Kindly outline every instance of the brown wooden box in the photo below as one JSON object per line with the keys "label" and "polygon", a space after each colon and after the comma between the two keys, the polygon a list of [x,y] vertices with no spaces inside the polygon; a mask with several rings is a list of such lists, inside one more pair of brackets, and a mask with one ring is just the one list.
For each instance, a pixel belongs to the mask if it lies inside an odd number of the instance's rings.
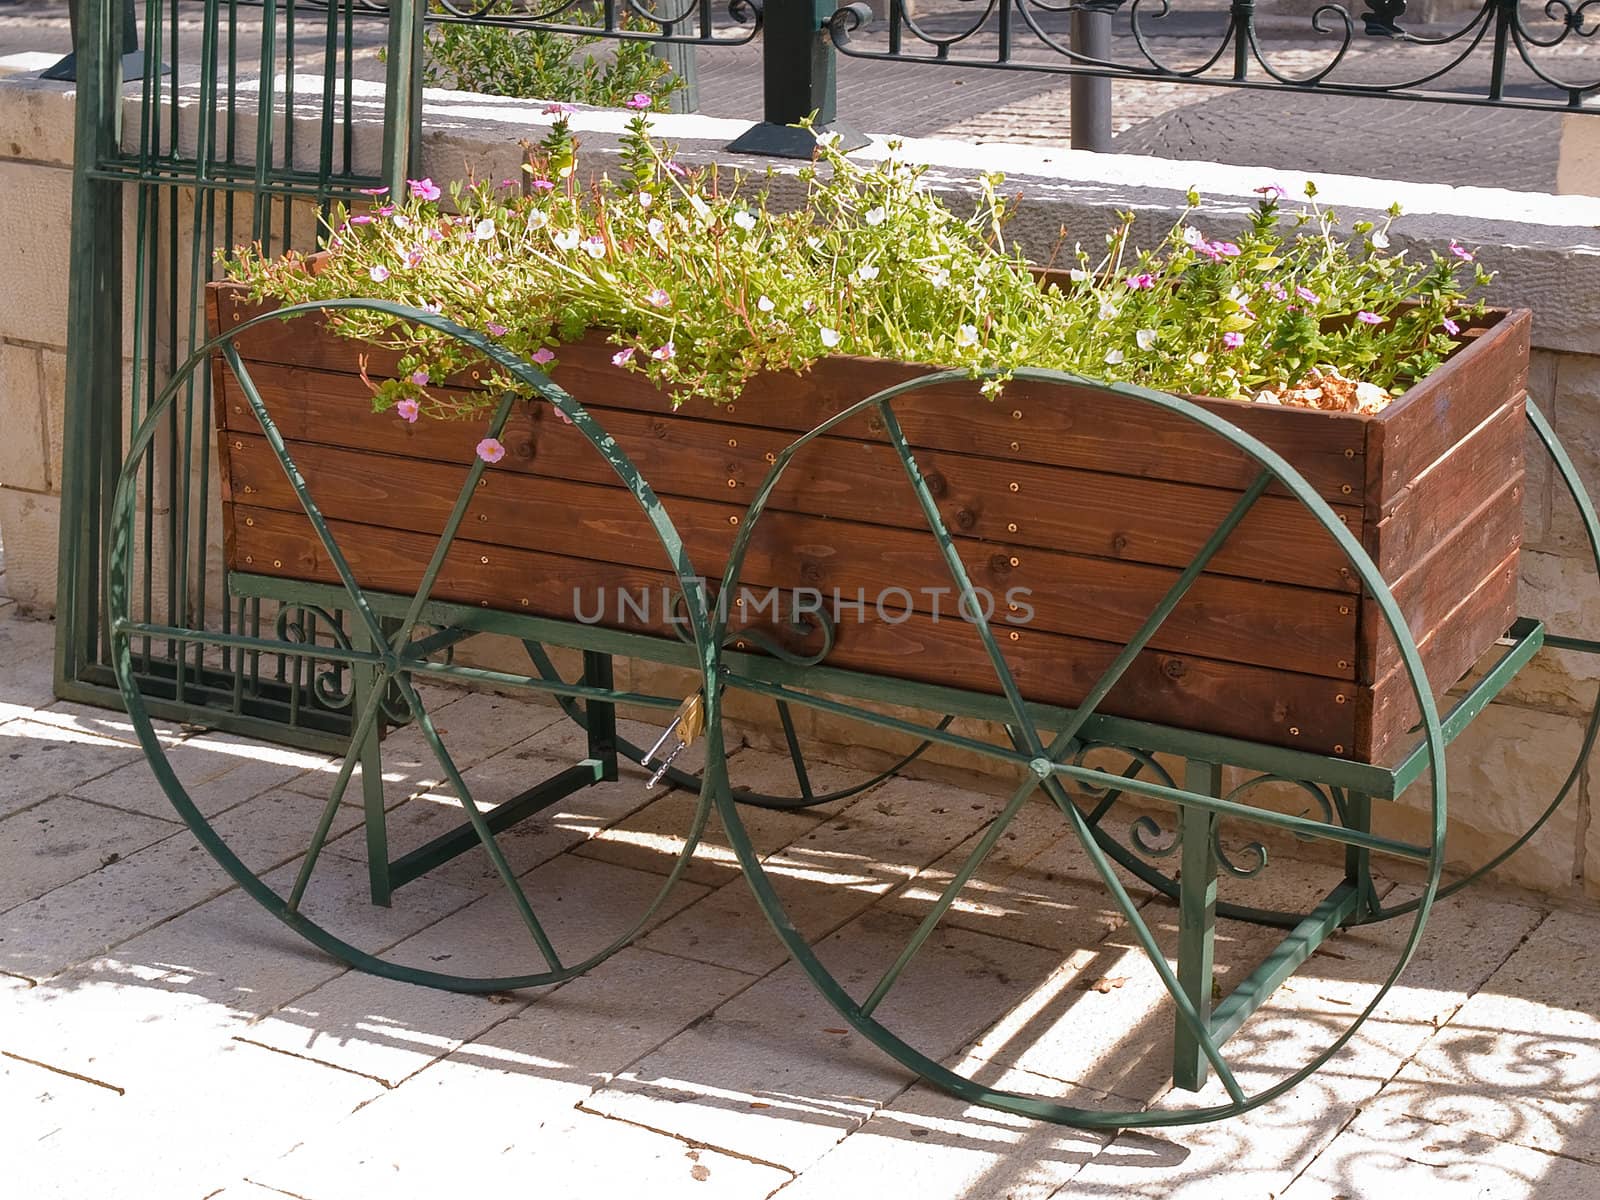
{"label": "brown wooden box", "polygon": [[[1130,637],[1257,473],[1239,453],[1190,423],[1145,405],[1061,386],[1014,383],[992,404],[967,382],[905,396],[894,407],[975,584],[998,598],[995,625],[1024,694],[1043,703],[1075,704]],[[1291,461],[1368,548],[1405,613],[1436,691],[1456,682],[1513,621],[1522,517],[1524,414],[1530,315],[1494,314],[1444,366],[1375,417],[1202,400]],[[1416,704],[1395,647],[1331,539],[1291,497],[1269,492],[1247,518],[1102,706],[1111,713],[1369,761],[1386,761],[1410,743]],[[847,608],[828,665],[997,693],[998,686],[974,630],[926,591],[951,584],[912,492],[874,417],[864,414],[799,454],[760,519],[740,581],[755,593],[771,587],[869,597],[864,618]],[[374,378],[393,371],[394,358],[301,320],[264,323],[238,338],[242,357],[363,587],[413,592],[483,433],[482,423],[406,422],[372,414],[359,359]],[[434,591],[436,598],[551,616],[595,615],[602,594],[653,598],[648,615],[610,603],[604,624],[666,632],[662,590],[676,583],[635,501],[584,439],[544,405],[519,405],[502,437],[508,455],[487,473]],[[554,378],[595,414],[663,500],[702,576],[719,576],[736,527],[773,454],[853,401],[929,368],[876,360],[826,359],[807,376],[762,376],[734,406],[672,408],[642,377],[611,366],[613,347],[596,337],[563,349]],[[228,568],[328,583],[338,580],[234,380],[219,360],[215,373]],[[212,328],[230,328],[259,311],[234,284],[211,289]],[[892,596],[883,620],[871,599],[894,587],[909,591],[915,612]],[[1027,623],[1002,603],[1010,589],[1026,589]]]}

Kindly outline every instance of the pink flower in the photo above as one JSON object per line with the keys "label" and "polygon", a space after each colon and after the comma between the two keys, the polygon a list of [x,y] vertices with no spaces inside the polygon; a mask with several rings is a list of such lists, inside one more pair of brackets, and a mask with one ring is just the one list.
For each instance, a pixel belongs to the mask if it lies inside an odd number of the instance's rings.
{"label": "pink flower", "polygon": [[1211,247],[1219,256],[1232,257],[1238,256],[1241,252],[1240,248],[1234,243],[1223,241],[1216,241],[1211,243]]}
{"label": "pink flower", "polygon": [[1154,277],[1148,273],[1141,273],[1136,275],[1129,276],[1125,281],[1127,287],[1136,290],[1148,290],[1154,286]]}
{"label": "pink flower", "polygon": [[370,268],[369,273],[370,279],[375,282],[382,282],[389,278],[390,273],[387,268],[380,264]]}
{"label": "pink flower", "polygon": [[658,288],[653,290],[647,295],[646,299],[649,304],[655,307],[664,308],[670,305],[671,301],[669,295],[662,289]]}
{"label": "pink flower", "polygon": [[670,361],[674,356],[675,352],[674,343],[670,340],[651,353],[651,358],[658,361]]}
{"label": "pink flower", "polygon": [[427,231],[427,236],[430,241],[439,242],[444,239],[444,234],[438,229],[432,228]]}
{"label": "pink flower", "polygon": [[541,366],[553,360],[556,356],[554,352],[546,347],[542,347],[531,355],[531,361],[536,364]]}
{"label": "pink flower", "polygon": [[1449,248],[1450,252],[1463,261],[1473,261],[1476,255],[1462,247],[1457,241],[1453,240],[1449,243]]}
{"label": "pink flower", "polygon": [[419,265],[423,259],[424,253],[420,247],[414,247],[406,253],[404,261],[407,268],[413,268]]}
{"label": "pink flower", "polygon": [[674,161],[669,161],[665,163],[665,170],[671,174],[682,177],[688,175],[688,171],[680,165]]}
{"label": "pink flower", "polygon": [[544,115],[563,116],[571,114],[577,111],[573,105],[562,103],[551,103],[546,105],[542,111]]}
{"label": "pink flower", "polygon": [[430,177],[419,180],[408,180],[408,186],[411,196],[415,199],[426,201],[437,201],[441,195],[441,189],[434,184]]}
{"label": "pink flower", "polygon": [[1378,314],[1370,311],[1363,310],[1356,313],[1356,319],[1361,322],[1368,325],[1376,325],[1382,323],[1384,318]]}
{"label": "pink flower", "polygon": [[1255,193],[1269,198],[1273,201],[1280,200],[1286,196],[1286,190],[1281,186],[1274,184],[1268,184],[1254,189]]}
{"label": "pink flower", "polygon": [[421,306],[423,310],[436,315],[442,313],[442,303],[435,301],[427,301]]}
{"label": "pink flower", "polygon": [[1309,304],[1316,304],[1320,303],[1320,299],[1318,295],[1310,290],[1302,286],[1296,286],[1296,293],[1300,298]]}
{"label": "pink flower", "polygon": [[1443,329],[1449,334],[1453,336],[1459,334],[1460,330],[1459,324],[1449,317],[1443,319],[1442,324]]}
{"label": "pink flower", "polygon": [[505,455],[505,446],[497,439],[490,437],[482,440],[477,444],[476,449],[477,456],[486,463],[493,464],[501,460]]}
{"label": "pink flower", "polygon": [[428,371],[424,370],[417,370],[410,377],[410,382],[419,387],[424,387],[428,385],[430,381],[430,376]]}
{"label": "pink flower", "polygon": [[503,190],[509,190],[516,187],[516,180],[508,178],[500,181],[498,187]]}
{"label": "pink flower", "polygon": [[546,179],[538,178],[530,181],[530,186],[538,190],[553,190],[556,184]]}
{"label": "pink flower", "polygon": [[494,322],[488,322],[486,326],[486,331],[493,337],[503,337],[508,331],[507,327]]}
{"label": "pink flower", "polygon": [[634,355],[634,349],[630,347],[620,350],[612,356],[611,360],[614,366],[622,367],[628,364],[632,359]]}
{"label": "pink flower", "polygon": [[1288,296],[1287,292],[1280,283],[1270,281],[1264,285],[1264,290],[1275,299],[1281,302],[1287,300]]}
{"label": "pink flower", "polygon": [[648,93],[636,92],[625,102],[626,107],[636,110],[642,110],[650,108],[653,103],[653,99]]}
{"label": "pink flower", "polygon": [[386,186],[367,189],[358,189],[358,194],[369,196],[379,196],[386,195],[390,189]]}
{"label": "pink flower", "polygon": [[396,406],[396,410],[399,416],[408,423],[415,423],[419,416],[419,406],[418,401],[412,398],[407,398],[399,401]]}
{"label": "pink flower", "polygon": [[361,214],[350,217],[348,224],[352,225],[362,225],[370,223],[375,219],[371,216],[366,214]]}
{"label": "pink flower", "polygon": [[1224,333],[1222,338],[1224,345],[1230,349],[1236,349],[1243,345],[1245,340],[1244,336],[1241,332],[1233,331],[1229,331]]}
{"label": "pink flower", "polygon": [[376,215],[380,217],[390,217],[395,211],[394,205],[383,205],[374,210]]}

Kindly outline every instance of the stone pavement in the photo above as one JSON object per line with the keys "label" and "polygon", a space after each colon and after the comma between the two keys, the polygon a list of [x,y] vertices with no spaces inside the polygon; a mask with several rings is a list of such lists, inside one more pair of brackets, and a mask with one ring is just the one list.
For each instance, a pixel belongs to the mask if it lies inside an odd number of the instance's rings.
{"label": "stone pavement", "polygon": [[[230,884],[166,804],[119,714],[51,701],[51,624],[25,621],[0,599],[0,1155],[9,1196],[316,1199],[458,1195],[895,1198],[1282,1197],[1286,1200],[1589,1198],[1600,1194],[1600,914],[1482,890],[1441,904],[1409,973],[1348,1048],[1311,1081],[1240,1120],[1152,1133],[1086,1134],[970,1107],[918,1083],[850,1032],[784,959],[714,829],[652,932],[584,978],[555,989],[484,997],[452,995],[353,973],[297,940]],[[1043,808],[1026,810],[883,1011],[892,1024],[938,1057],[1008,1085],[1058,1098],[1172,1106],[1156,980],[1064,830]],[[943,784],[901,779],[814,812],[753,814],[751,828],[802,928],[847,978],[875,970],[930,902],[999,800]],[[636,770],[506,834],[507,853],[535,895],[560,897],[552,936],[592,946],[658,888],[692,806],[682,793],[647,793]],[[395,959],[467,972],[515,957],[492,872],[470,855],[401,890],[390,910],[364,900],[358,811],[345,809],[309,892],[310,911]],[[328,760],[212,733],[163,725],[172,763],[250,863],[282,881],[320,808]],[[1279,1078],[1366,1002],[1368,979],[1392,962],[1405,931],[1387,926],[1337,937],[1227,1045],[1247,1088]],[[482,694],[434,692],[435,716],[478,787],[503,796],[577,745],[550,710]],[[396,839],[430,837],[460,811],[429,775],[415,735],[400,730],[385,745]],[[1325,882],[1325,866],[1277,861],[1250,893],[1266,903],[1299,903]],[[1222,987],[1271,945],[1263,931],[1228,924],[1218,942]],[[733,762],[747,781],[773,777],[778,761],[747,748]],[[1141,892],[1144,917],[1170,947],[1174,911]]]}

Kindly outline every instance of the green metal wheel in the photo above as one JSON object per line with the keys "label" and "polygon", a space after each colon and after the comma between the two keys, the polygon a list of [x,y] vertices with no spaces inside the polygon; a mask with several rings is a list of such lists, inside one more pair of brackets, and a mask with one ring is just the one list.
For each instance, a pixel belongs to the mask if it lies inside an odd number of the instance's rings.
{"label": "green metal wheel", "polygon": [[[158,780],[186,824],[240,887],[304,939],[355,967],[374,974],[451,990],[485,992],[557,983],[582,973],[629,943],[657,915],[693,854],[709,813],[709,795],[701,797],[671,869],[632,909],[612,916],[616,928],[596,931],[593,912],[564,947],[551,918],[577,906],[544,903],[534,874],[515,869],[499,837],[513,822],[593,785],[617,781],[614,708],[618,703],[672,709],[681,698],[633,694],[614,687],[608,653],[586,648],[583,677],[571,685],[542,676],[456,664],[449,651],[481,629],[472,608],[441,624],[453,607],[434,604],[430,597],[487,464],[478,459],[464,465],[461,490],[415,592],[404,597],[365,589],[316,500],[316,481],[304,478],[237,350],[235,338],[261,322],[333,309],[367,309],[412,325],[427,325],[463,342],[519,382],[519,393],[502,397],[485,435],[498,438],[515,403],[547,403],[576,427],[633,494],[686,598],[683,618],[700,662],[709,654],[710,621],[694,583],[698,578],[669,516],[633,465],[582,406],[541,372],[473,332],[424,311],[385,302],[353,299],[294,305],[240,324],[195,350],[158,397],[132,438],[113,501],[107,575],[112,657],[127,711]],[[330,602],[328,586],[271,581],[293,617],[281,620],[276,639],[183,627],[180,613],[163,620],[133,620],[136,498],[162,417],[195,372],[208,368],[215,353],[233,373],[343,589]],[[274,656],[291,664],[297,680],[331,664],[349,680],[325,686],[347,695],[353,732],[316,819],[267,863],[249,862],[250,850],[229,843],[229,821],[214,821],[186,788],[152,723],[133,668],[140,645],[153,642],[204,643],[224,655]],[[484,853],[500,890],[481,898],[521,932],[523,946],[506,945],[511,965],[458,974],[364,947],[312,916],[318,870],[330,870],[326,848],[350,813],[344,799],[359,766],[371,899],[386,906],[391,892],[467,850]],[[477,800],[429,707],[427,682],[454,682],[524,689],[580,705],[588,731],[588,757],[491,809]],[[389,858],[380,738],[385,725],[410,722],[460,806],[466,822],[396,861]],[[307,628],[339,629],[334,606],[348,613],[352,631],[318,640]],[[561,623],[508,615],[505,620],[555,628]]]}
{"label": "green metal wheel", "polygon": [[[995,675],[1009,748],[926,727],[923,737],[987,754],[1019,771],[1019,784],[895,955],[881,949],[869,970],[838,945],[856,926],[847,926],[816,946],[798,929],[747,831],[724,769],[719,725],[708,724],[707,779],[736,854],[761,907],[788,951],[830,1004],[862,1036],[926,1080],[966,1100],[1040,1119],[1085,1128],[1168,1126],[1219,1119],[1255,1108],[1302,1082],[1343,1047],[1382,1001],[1416,950],[1440,884],[1446,821],[1445,733],[1418,652],[1399,608],[1370,557],[1303,477],[1272,449],[1226,421],[1183,399],[1131,386],[1109,385],[1048,371],[1021,370],[1017,379],[1071,385],[1089,393],[1137,401],[1193,422],[1196,438],[1219,439],[1260,473],[1076,709],[1046,718],[1023,696],[895,413],[895,401],[908,393],[965,380],[965,372],[940,372],[895,386],[855,404],[795,441],[778,457],[740,524],[722,586],[732,590],[767,500],[798,449],[838,425],[873,410],[899,459]],[[1108,772],[1079,761],[1090,745],[1098,708],[1256,501],[1274,484],[1304,506],[1341,551],[1395,637],[1421,716],[1421,745],[1413,760],[1428,780],[1428,838],[1411,843],[1372,834],[1363,824],[1290,815],[1253,806],[1221,790],[1221,740],[1167,731],[1191,765],[1182,785],[1138,771]],[[1064,1103],[1059,1094],[1031,1094],[997,1084],[987,1065],[959,1066],[948,1049],[929,1054],[899,1022],[964,1004],[961,995],[905,997],[915,959],[936,935],[947,936],[944,919],[1030,797],[1041,792],[1060,815],[1107,894],[1120,921],[1154,972],[1172,1019],[1175,1079],[1193,1091],[1212,1071],[1226,1096],[1219,1102],[1134,1109],[1110,1099],[1102,1108]],[[1393,855],[1420,875],[1409,926],[1390,972],[1323,1046],[1307,1047],[1299,1064],[1248,1090],[1222,1052],[1222,1043],[1321,940],[1371,905],[1365,866],[1373,855]],[[1212,1012],[1211,937],[1217,868],[1215,829],[1222,818],[1284,831],[1342,849],[1352,867],[1343,883],[1301,918],[1277,951]],[[1121,791],[1170,806],[1183,863],[1176,970],[1118,873],[1083,791]],[[852,716],[866,725],[908,731],[908,723],[841,700],[822,699],[774,682],[746,660],[723,652],[728,624],[724,614],[713,623],[714,675],[724,690],[743,689]],[[824,957],[849,965],[836,972]]]}

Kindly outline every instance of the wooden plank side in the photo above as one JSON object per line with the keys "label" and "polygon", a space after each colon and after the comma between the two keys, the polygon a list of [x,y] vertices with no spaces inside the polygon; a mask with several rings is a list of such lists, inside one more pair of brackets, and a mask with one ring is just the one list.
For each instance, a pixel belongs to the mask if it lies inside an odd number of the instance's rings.
{"label": "wooden plank side", "polygon": [[[1523,533],[1522,484],[1520,479],[1508,483],[1464,518],[1428,554],[1390,586],[1414,638],[1421,643],[1450,615],[1487,575],[1520,548]],[[1373,604],[1362,604],[1361,658],[1364,682],[1380,680],[1400,662],[1398,646]],[[1479,653],[1503,633],[1505,626],[1491,622],[1477,631]],[[1456,682],[1453,678],[1438,680],[1442,687]]]}
{"label": "wooden plank side", "polygon": [[[1317,751],[1345,753],[1353,742],[1354,686],[1285,672],[1146,651],[1109,696],[1103,711]],[[463,541],[453,546],[434,593],[438,599],[570,619],[573,613],[572,579],[584,579],[586,587],[673,588],[676,580],[669,574],[613,566],[597,573],[592,562]],[[841,625],[828,665],[997,694],[1001,690],[974,630],[961,620],[934,621],[920,614],[897,624]],[[1031,626],[1000,630],[1007,661],[1027,696],[1044,703],[1068,705],[1078,702],[1120,649],[1114,645],[1050,634]],[[238,505],[240,548],[250,572],[337,583],[337,575],[319,543],[305,539],[303,518],[271,510]],[[364,588],[407,595],[414,591],[433,545],[428,536],[335,522],[331,530]],[[646,620],[628,613],[622,625],[651,632],[667,627],[658,606]]]}
{"label": "wooden plank side", "polygon": [[[930,533],[777,511],[763,514],[745,561],[742,582],[748,587],[803,588],[845,597],[932,612],[955,605],[952,581]],[[1356,619],[1351,596],[1222,576],[1204,576],[1155,635],[1156,648],[1316,675],[1353,678]],[[1011,600],[1032,611],[1041,629],[1111,642],[1130,638],[1179,575],[1175,569],[1076,556],[1029,547],[962,540],[956,542],[973,582],[1002,606]],[[668,560],[631,494],[622,489],[489,469],[474,496],[464,525],[474,540],[642,567],[665,567]],[[295,442],[290,450],[325,515],[347,521],[437,534],[463,485],[465,468]],[[744,506],[682,497],[669,510],[698,571],[720,577]],[[299,506],[264,438],[230,433],[233,474],[250,503],[292,512]]]}
{"label": "wooden plank side", "polygon": [[1366,463],[1368,473],[1364,489],[1369,520],[1378,520],[1395,506],[1405,488],[1432,464],[1442,458],[1496,410],[1514,402],[1526,392],[1531,314],[1519,309],[1502,317],[1370,421]]}
{"label": "wooden plank side", "polygon": [[[1518,594],[1518,552],[1513,552],[1495,566],[1458,607],[1428,633],[1418,646],[1436,702],[1475,665],[1516,619]],[[1402,663],[1369,688],[1358,688],[1356,693],[1361,707],[1357,715],[1357,756],[1361,761],[1394,763],[1418,742],[1419,711],[1412,683]],[[1484,630],[1498,631],[1486,642]]]}
{"label": "wooden plank side", "polygon": [[[1236,491],[1024,463],[1007,463],[964,453],[932,450],[918,453],[918,462],[951,531],[969,537],[1160,565],[1184,567],[1237,500]],[[356,376],[261,363],[251,369],[257,387],[285,438],[455,463],[469,462],[480,430],[473,422],[417,422],[365,413],[367,389]],[[595,409],[600,421],[662,497],[707,495],[722,484],[729,500],[744,502],[790,439],[787,434],[682,416]],[[767,503],[770,509],[923,529],[926,522],[893,451],[878,441],[825,437],[798,452]],[[1302,505],[1288,498],[1268,496],[1247,516],[1214,561],[1214,572],[1335,590],[1356,590],[1343,555]],[[518,406],[501,439],[509,452],[501,467],[615,486],[616,476],[583,436],[541,406]],[[251,434],[258,428],[235,380],[223,370],[224,420]],[[1344,505],[1339,513],[1358,530],[1360,509]]]}
{"label": "wooden plank side", "polygon": [[[1198,436],[1194,423],[1147,403],[1074,386],[1013,381],[997,403],[982,398],[974,381],[963,381],[906,395],[894,403],[897,417],[912,445],[1003,459],[1231,488],[1247,487],[1258,472],[1253,465],[1219,438]],[[683,412],[740,425],[805,432],[877,391],[928,373],[933,367],[880,360],[831,358],[818,362],[808,374],[767,373],[750,382],[744,401],[719,407],[693,406]],[[1365,483],[1366,417],[1208,399],[1195,401],[1267,443],[1294,464],[1325,499],[1360,504]],[[302,318],[287,322],[269,321],[241,335],[237,343],[247,360],[355,373],[365,353],[369,373],[380,376],[394,371],[395,355],[322,332],[314,320]],[[617,369],[609,361],[615,347],[593,334],[563,348],[552,377],[585,404],[657,414],[673,413],[671,397],[651,387],[643,375]],[[218,289],[222,323],[237,322],[263,309],[242,299],[242,291]],[[876,418],[863,413],[838,430],[839,436],[884,440]]]}
{"label": "wooden plank side", "polygon": [[1523,479],[1526,426],[1523,395],[1518,393],[1511,402],[1496,410],[1437,461],[1405,485],[1392,499],[1386,515],[1378,523],[1366,525],[1365,546],[1387,579],[1396,580],[1450,534],[1464,513],[1470,513],[1508,484]]}

